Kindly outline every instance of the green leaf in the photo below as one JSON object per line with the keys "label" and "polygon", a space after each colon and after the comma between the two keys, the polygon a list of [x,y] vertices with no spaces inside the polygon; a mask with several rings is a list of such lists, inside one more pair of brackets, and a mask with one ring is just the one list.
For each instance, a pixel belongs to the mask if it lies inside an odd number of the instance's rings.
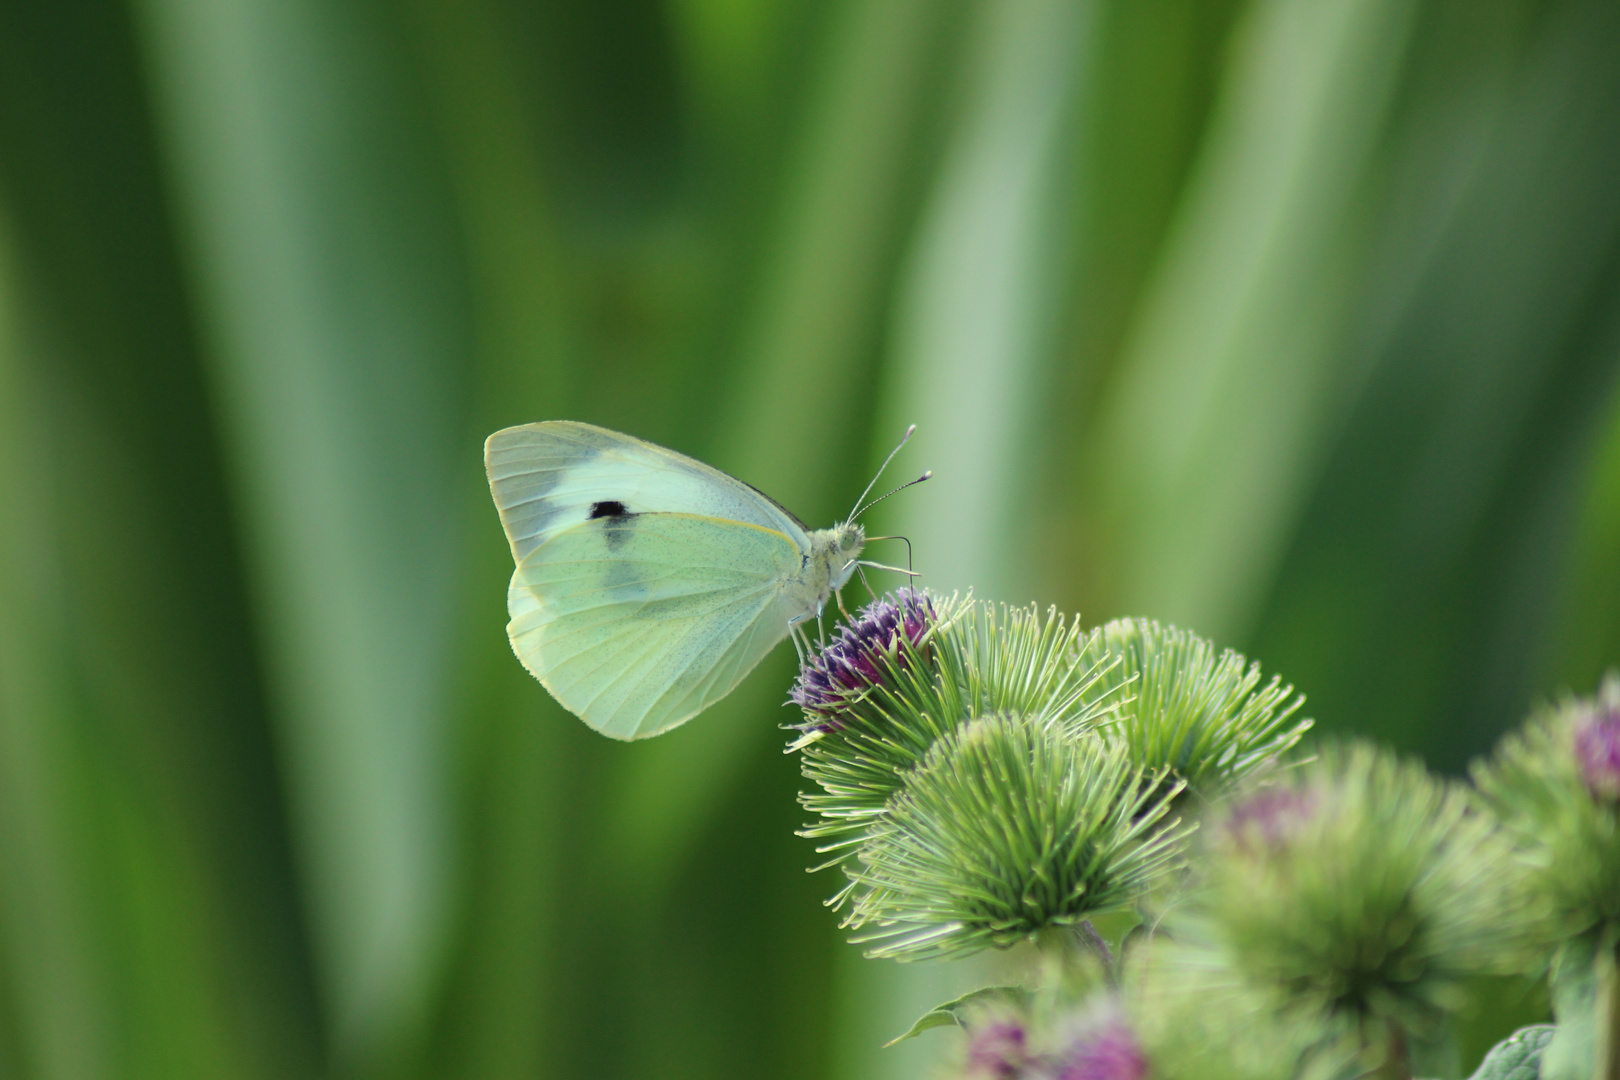
{"label": "green leaf", "polygon": [[448,939],[456,840],[447,747],[459,570],[467,551],[461,511],[470,495],[472,370],[471,301],[457,213],[443,180],[433,120],[413,104],[422,90],[396,7],[262,2],[223,5],[187,0],[136,4],[157,128],[166,133],[167,162],[198,324],[209,327],[208,392],[217,407],[254,595],[252,640],[260,642],[300,881],[331,1051],[363,1072],[426,1017],[437,988],[439,944]]}
{"label": "green leaf", "polygon": [[1471,1080],[1538,1080],[1542,1055],[1552,1041],[1558,1029],[1551,1025],[1532,1025],[1519,1030],[1496,1046],[1488,1053]]}
{"label": "green leaf", "polygon": [[1001,1002],[1016,1006],[1021,1005],[1026,1001],[1028,994],[1022,987],[1006,985],[993,985],[977,989],[937,1006],[919,1018],[907,1032],[885,1043],[885,1047],[893,1046],[934,1028],[953,1025],[963,1026],[963,1017],[975,1007],[986,1004]]}

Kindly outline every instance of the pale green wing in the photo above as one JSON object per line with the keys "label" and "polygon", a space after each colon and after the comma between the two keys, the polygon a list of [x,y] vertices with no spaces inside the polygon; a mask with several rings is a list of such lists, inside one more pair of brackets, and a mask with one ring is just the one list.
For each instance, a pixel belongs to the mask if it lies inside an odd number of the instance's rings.
{"label": "pale green wing", "polygon": [[615,502],[631,513],[666,512],[687,513],[742,522],[778,531],[806,552],[810,549],[806,529],[793,515],[754,488],[706,464],[636,438],[588,424],[570,421],[551,421],[506,428],[488,437],[485,446],[486,472],[516,563],[520,564],[551,536],[591,518],[595,507]]}
{"label": "pale green wing", "polygon": [[782,586],[801,571],[802,554],[786,535],[764,527],[697,515],[652,513],[596,518],[552,534],[519,565],[510,583],[508,633],[517,656],[562,704],[603,734],[622,739],[648,737],[680,724],[728,693],[789,630]]}

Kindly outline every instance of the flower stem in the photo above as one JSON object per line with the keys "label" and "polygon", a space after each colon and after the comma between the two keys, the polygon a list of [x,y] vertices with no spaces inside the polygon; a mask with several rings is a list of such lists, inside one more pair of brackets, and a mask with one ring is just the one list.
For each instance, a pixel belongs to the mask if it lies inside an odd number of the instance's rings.
{"label": "flower stem", "polygon": [[1390,1032],[1384,1061],[1380,1067],[1368,1076],[1368,1080],[1412,1080],[1409,1058],[1404,1033],[1397,1029]]}
{"label": "flower stem", "polygon": [[1097,957],[1107,981],[1111,987],[1118,987],[1118,966],[1115,956],[1107,943],[1089,919],[1085,919],[1072,928],[1073,938],[1082,950],[1089,951]]}
{"label": "flower stem", "polygon": [[1620,1080],[1620,942],[1597,951],[1595,979],[1596,983],[1594,1028],[1595,1032],[1593,1060],[1594,1068],[1594,1080]]}

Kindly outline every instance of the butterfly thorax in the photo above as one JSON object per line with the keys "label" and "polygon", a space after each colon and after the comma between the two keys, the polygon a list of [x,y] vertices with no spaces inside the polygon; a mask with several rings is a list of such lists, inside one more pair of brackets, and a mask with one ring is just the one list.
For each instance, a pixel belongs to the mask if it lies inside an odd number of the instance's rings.
{"label": "butterfly thorax", "polygon": [[846,522],[828,529],[816,530],[809,533],[810,548],[800,575],[787,586],[790,601],[797,610],[793,623],[818,615],[832,594],[843,588],[853,574],[865,541],[864,526]]}

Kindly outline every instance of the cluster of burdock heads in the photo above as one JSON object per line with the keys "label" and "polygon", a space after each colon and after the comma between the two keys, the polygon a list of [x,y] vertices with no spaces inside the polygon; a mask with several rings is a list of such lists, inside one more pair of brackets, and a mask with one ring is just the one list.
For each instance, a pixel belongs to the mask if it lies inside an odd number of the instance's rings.
{"label": "cluster of burdock heads", "polygon": [[911,1032],[951,1024],[967,1029],[956,1076],[1034,1080],[1338,1080],[1458,1075],[1452,1024],[1482,975],[1547,977],[1556,1024],[1524,1029],[1492,1050],[1475,1076],[1485,1080],[1620,1080],[1620,679],[1610,676],[1595,699],[1570,700],[1536,714],[1463,784],[1363,741],[1302,746],[1301,697],[1238,654],[1152,620],[1120,620],[1089,630],[1058,615],[906,590],[878,599],[837,630],[803,666],[791,697],[804,713],[792,745],[816,790],[801,797],[816,819],[804,830],[846,881],[830,902],[871,956],[913,961],[1018,946],[1029,962],[1021,985],[990,986],[933,1010]]}

